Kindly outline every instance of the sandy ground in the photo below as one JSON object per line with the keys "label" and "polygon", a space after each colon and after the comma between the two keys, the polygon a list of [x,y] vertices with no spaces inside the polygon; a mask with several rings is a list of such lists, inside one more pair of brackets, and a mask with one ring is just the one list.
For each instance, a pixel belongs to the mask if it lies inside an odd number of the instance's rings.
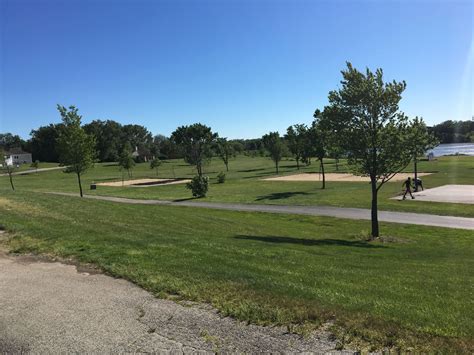
{"label": "sandy ground", "polygon": [[95,185],[99,186],[120,187],[124,186],[143,187],[160,186],[178,184],[183,184],[191,181],[188,179],[181,180],[167,179],[134,179],[132,180],[117,181],[109,182],[98,183]]}
{"label": "sandy ground", "polygon": [[[276,177],[262,179],[269,181],[322,181],[322,175],[315,173],[302,173],[300,174],[291,175]],[[363,177],[350,174],[342,173],[325,173],[325,181],[335,181],[342,182],[340,181],[357,182],[370,182],[370,177]],[[389,181],[405,181],[409,176],[413,178],[413,174],[409,173],[399,173]],[[420,177],[433,174],[431,173],[418,173],[419,178]]]}
{"label": "sandy ground", "polygon": [[10,256],[0,250],[0,353],[135,353],[210,354],[218,352],[231,353],[297,353],[302,352],[335,353],[336,341],[327,330],[322,329],[306,337],[288,333],[285,327],[265,327],[250,325],[220,315],[209,306],[189,303],[179,304],[169,300],[158,299],[146,291],[125,280],[113,278],[88,269],[26,256]]}
{"label": "sandy ground", "polygon": [[[442,202],[455,203],[474,204],[474,185],[445,185],[431,189],[427,189],[412,194],[416,198],[412,201],[423,201]],[[391,199],[401,200],[403,196],[398,196]],[[406,201],[411,200],[409,194]]]}

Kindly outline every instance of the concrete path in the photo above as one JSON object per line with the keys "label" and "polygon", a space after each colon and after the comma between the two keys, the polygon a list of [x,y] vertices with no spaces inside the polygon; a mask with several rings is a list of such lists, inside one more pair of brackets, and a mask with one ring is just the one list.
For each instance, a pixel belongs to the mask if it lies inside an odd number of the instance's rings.
{"label": "concrete path", "polygon": [[[426,189],[412,194],[415,198],[413,201],[408,194],[407,201],[411,201],[415,202],[420,201],[429,201],[438,202],[453,203],[474,204],[474,185],[442,185],[444,186],[434,187],[436,188]],[[396,196],[391,199],[402,200],[403,196]]]}
{"label": "concrete path", "polygon": [[9,256],[0,250],[0,353],[43,353],[48,354],[71,353],[169,353],[178,354],[226,352],[230,353],[262,353],[329,352],[336,348],[336,342],[328,331],[323,329],[307,337],[290,334],[282,327],[264,327],[249,325],[221,316],[209,306],[190,304],[181,305],[169,300],[158,299],[149,293],[127,281],[110,277],[90,270],[55,262],[49,262],[25,256]]}
{"label": "concrete path", "polygon": [[[59,167],[42,168],[36,169],[26,170],[22,171],[14,172],[11,174],[15,176],[18,175],[23,175],[30,174],[38,172],[42,172],[56,170],[65,169],[64,165]],[[5,174],[0,174],[0,176],[8,176],[8,174],[7,174],[3,173]]]}
{"label": "concrete path", "polygon": [[[153,205],[165,205],[195,207],[225,210],[275,213],[286,214],[294,214],[318,216],[325,216],[361,220],[371,220],[370,210],[357,208],[345,208],[326,206],[301,206],[279,205],[245,204],[190,201],[174,201],[152,200],[134,199],[106,196],[88,195],[84,195],[85,198],[109,201],[121,203]],[[388,211],[379,211],[378,215],[379,221],[385,222],[442,227],[460,229],[474,230],[474,218],[448,216]],[[77,194],[63,193],[52,193],[54,194],[79,197]]]}

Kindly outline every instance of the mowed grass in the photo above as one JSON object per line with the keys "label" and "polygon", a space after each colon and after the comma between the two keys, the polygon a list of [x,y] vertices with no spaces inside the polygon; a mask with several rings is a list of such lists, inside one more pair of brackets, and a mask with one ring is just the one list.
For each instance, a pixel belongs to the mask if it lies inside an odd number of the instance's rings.
{"label": "mowed grass", "polygon": [[[216,175],[226,167],[218,158],[213,158],[210,164],[205,167],[205,173],[211,177],[211,183],[208,195],[204,200],[210,201],[269,204],[310,205],[326,205],[346,207],[370,208],[370,184],[363,182],[334,182],[328,181],[326,189],[322,191],[320,182],[288,182],[264,181],[263,178],[276,175],[273,163],[269,158],[240,156],[230,161],[230,170],[227,174],[227,181],[223,184],[217,184]],[[100,186],[94,191],[87,190],[91,182],[116,181],[121,179],[122,174],[116,164],[98,164],[83,177],[86,193],[134,198],[175,200],[191,198],[191,193],[182,185],[143,187],[106,187]],[[474,168],[474,157],[461,156],[441,157],[434,161],[420,161],[419,172],[432,172],[433,174],[422,178],[426,189],[447,184],[473,184]],[[402,182],[388,182],[379,192],[379,209],[389,210],[474,217],[474,205],[431,202],[390,200],[390,198],[402,192]],[[78,192],[76,177],[71,174],[64,174],[60,170],[25,176],[19,176],[14,179],[18,190]],[[181,160],[164,161],[159,170],[159,178],[189,178],[195,174],[195,169]],[[283,160],[281,164],[281,176],[301,172],[318,172],[319,166],[318,161],[313,161],[312,165],[303,167],[298,171],[294,160]],[[143,163],[136,166],[133,172],[133,178],[156,177],[155,172],[149,168],[149,164]],[[335,172],[336,168],[333,160],[327,160],[326,167],[327,172]],[[8,180],[0,177],[0,187],[8,187]],[[348,171],[343,161],[338,171],[343,172]],[[413,166],[409,166],[406,171],[410,172]]]}
{"label": "mowed grass", "polygon": [[14,193],[2,188],[0,200],[0,222],[13,236],[6,244],[12,251],[51,254],[95,264],[110,274],[126,278],[162,297],[209,302],[224,314],[257,324],[284,324],[291,330],[309,329],[325,322],[333,322],[342,345],[350,341],[352,346],[373,349],[385,347],[430,351],[471,352],[474,345],[473,301],[474,267],[472,231],[391,224],[382,224],[383,234],[395,242],[366,242],[368,222],[330,218],[249,213],[164,206],[140,206],[18,191]]}

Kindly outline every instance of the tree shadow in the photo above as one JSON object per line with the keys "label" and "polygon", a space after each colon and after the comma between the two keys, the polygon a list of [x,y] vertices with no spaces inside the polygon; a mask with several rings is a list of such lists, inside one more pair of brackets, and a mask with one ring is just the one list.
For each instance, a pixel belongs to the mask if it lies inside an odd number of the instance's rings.
{"label": "tree shadow", "polygon": [[197,200],[201,198],[198,197],[190,197],[188,198],[175,199],[171,201],[173,202],[182,202],[192,200]]}
{"label": "tree shadow", "polygon": [[256,168],[254,169],[238,170],[236,171],[239,172],[245,173],[252,172],[266,170],[268,169],[264,168]]}
{"label": "tree shadow", "polygon": [[269,200],[275,200],[284,199],[299,195],[310,195],[310,193],[300,191],[298,192],[285,192],[273,193],[266,195],[259,196],[254,200],[256,201]]}
{"label": "tree shadow", "polygon": [[328,239],[315,239],[317,240],[290,237],[274,236],[264,236],[242,235],[238,235],[233,238],[243,240],[251,240],[269,243],[286,244],[296,244],[308,246],[342,246],[364,248],[385,248],[384,246],[371,244],[369,242],[357,240]]}

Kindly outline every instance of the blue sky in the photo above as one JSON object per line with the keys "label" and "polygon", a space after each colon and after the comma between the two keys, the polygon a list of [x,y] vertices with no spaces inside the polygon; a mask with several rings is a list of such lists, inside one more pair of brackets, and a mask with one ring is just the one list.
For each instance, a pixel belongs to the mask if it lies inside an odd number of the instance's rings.
{"label": "blue sky", "polygon": [[338,87],[346,60],[361,69],[382,67],[387,80],[406,80],[408,86],[400,107],[408,114],[422,116],[430,125],[448,119],[472,119],[473,4],[469,1],[392,1],[210,0],[169,0],[0,0],[0,132],[11,132],[27,138],[31,129],[60,120],[55,104],[78,106],[85,122],[95,119],[111,119],[124,123],[142,124],[154,133],[169,135],[177,126],[197,122],[208,124],[222,136],[232,138],[256,138],[272,129],[283,133],[290,124],[311,122],[313,111],[326,105],[328,91]]}

